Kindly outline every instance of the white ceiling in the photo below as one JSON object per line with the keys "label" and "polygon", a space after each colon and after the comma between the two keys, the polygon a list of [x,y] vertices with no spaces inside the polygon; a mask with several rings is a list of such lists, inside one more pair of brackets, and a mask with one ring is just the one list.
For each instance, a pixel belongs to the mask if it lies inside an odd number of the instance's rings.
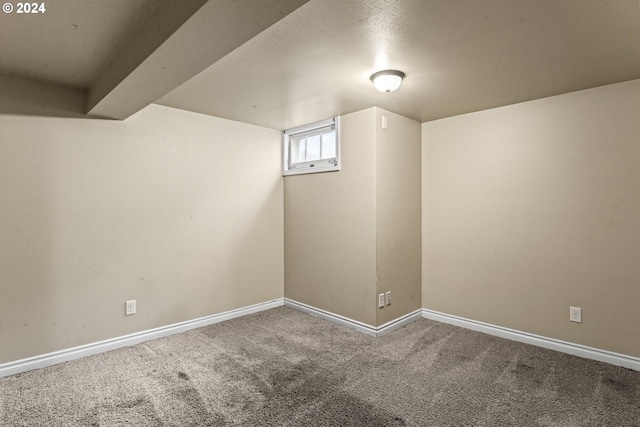
{"label": "white ceiling", "polygon": [[89,87],[103,69],[133,34],[141,23],[157,5],[160,0],[118,0],[98,1],[94,0],[78,1],[50,0],[45,2],[45,13],[33,14],[16,14],[15,5],[13,14],[0,14],[0,68],[3,72],[71,86]]}
{"label": "white ceiling", "polygon": [[[422,122],[439,118],[640,78],[640,0],[309,0],[181,0],[161,0],[143,0],[114,0],[104,1],[50,0],[47,4],[51,14],[37,17],[38,21],[15,15],[0,17],[0,70],[14,74],[87,88],[90,96],[97,94],[97,107],[89,113],[122,119],[153,101],[164,105],[278,129],[283,129],[376,105]],[[373,72],[388,68],[403,70],[407,76],[399,90],[390,94],[376,92],[368,78]],[[151,47],[135,42],[144,33],[161,33],[167,20],[157,11],[194,3]],[[125,56],[127,50],[139,53],[134,65],[114,74],[115,89],[101,83],[99,77]]]}

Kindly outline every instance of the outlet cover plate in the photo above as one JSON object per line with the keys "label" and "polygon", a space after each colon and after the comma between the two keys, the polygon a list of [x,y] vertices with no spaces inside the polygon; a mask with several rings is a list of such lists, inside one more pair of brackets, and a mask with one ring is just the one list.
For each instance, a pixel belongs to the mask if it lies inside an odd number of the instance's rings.
{"label": "outlet cover plate", "polygon": [[581,308],[577,307],[572,307],[571,305],[570,310],[570,321],[572,322],[581,323]]}
{"label": "outlet cover plate", "polygon": [[128,317],[128,315],[132,315],[136,313],[136,300],[130,300],[125,302],[125,313]]}

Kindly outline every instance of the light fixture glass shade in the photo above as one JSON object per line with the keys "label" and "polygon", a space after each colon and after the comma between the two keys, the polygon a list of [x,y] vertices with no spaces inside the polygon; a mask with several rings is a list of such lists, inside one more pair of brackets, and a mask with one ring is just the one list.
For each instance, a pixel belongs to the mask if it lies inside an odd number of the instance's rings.
{"label": "light fixture glass shade", "polygon": [[385,70],[374,73],[370,78],[377,90],[384,92],[390,92],[394,91],[398,89],[405,75],[403,72],[395,70]]}

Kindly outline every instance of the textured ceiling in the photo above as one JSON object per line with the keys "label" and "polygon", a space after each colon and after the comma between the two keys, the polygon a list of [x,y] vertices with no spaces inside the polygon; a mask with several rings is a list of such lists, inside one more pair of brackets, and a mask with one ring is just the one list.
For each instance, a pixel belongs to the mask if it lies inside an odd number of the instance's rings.
{"label": "textured ceiling", "polygon": [[[250,123],[281,129],[373,106],[383,107],[421,122],[632,79],[640,78],[640,9],[638,0],[559,0],[457,0],[437,1],[415,0],[312,0],[158,101],[162,104]],[[407,76],[399,90],[389,94],[376,92],[369,80],[371,73],[386,68],[403,70]]]}
{"label": "textured ceiling", "polygon": [[[56,104],[56,100],[46,99],[35,80],[82,88],[85,97],[83,113],[92,117],[125,119],[174,89],[304,4],[309,0],[50,0],[45,2],[46,10],[37,14],[0,13],[0,88],[10,87],[11,93],[0,94],[0,113],[21,113],[29,108],[37,114],[47,110],[42,104]],[[17,94],[12,80],[18,77],[32,82],[30,94]],[[28,88],[28,84],[21,81],[20,88]],[[69,116],[77,116],[79,112],[74,110]]]}
{"label": "textured ceiling", "polygon": [[[3,73],[86,89],[88,115],[124,119],[151,102],[277,129],[283,129],[376,105],[422,122],[439,118],[640,78],[640,0],[204,0],[48,0],[45,15],[0,14],[0,80]],[[404,84],[395,93],[378,93],[369,80],[370,74],[388,67],[406,72]],[[35,90],[34,105],[47,102]],[[16,113],[4,102],[0,113]],[[4,88],[13,84],[6,78]]]}
{"label": "textured ceiling", "polygon": [[99,1],[93,0],[79,1],[51,0],[45,2],[45,13],[33,14],[17,14],[15,7],[12,14],[0,13],[0,70],[6,73],[78,87],[88,87],[133,34],[138,27],[157,5],[160,0],[117,0]]}

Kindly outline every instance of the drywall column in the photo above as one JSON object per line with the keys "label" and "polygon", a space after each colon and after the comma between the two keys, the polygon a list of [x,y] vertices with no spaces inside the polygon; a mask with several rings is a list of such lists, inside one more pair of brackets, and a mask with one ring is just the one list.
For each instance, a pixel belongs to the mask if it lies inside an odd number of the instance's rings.
{"label": "drywall column", "polygon": [[421,126],[418,122],[384,110],[376,109],[376,244],[377,294],[391,291],[392,303],[377,311],[377,327],[421,308],[421,141]]}
{"label": "drywall column", "polygon": [[[633,356],[640,357],[640,262],[640,143],[640,80],[628,82],[425,123],[423,129],[423,307],[434,310],[518,330]],[[569,305],[582,307],[582,324],[569,322]]]}
{"label": "drywall column", "polygon": [[[340,117],[341,171],[315,174],[289,176],[285,178],[285,297],[336,314],[373,326],[378,326],[420,308],[421,297],[420,194],[420,124],[412,120],[373,108]],[[377,309],[377,292],[392,290],[393,305]],[[388,130],[380,129],[381,114],[388,116]]]}
{"label": "drywall column", "polygon": [[285,224],[285,297],[321,309],[372,325],[376,322],[375,296],[376,264],[376,222],[375,129],[373,125],[376,115],[375,108],[341,116],[340,121],[341,171],[303,175],[286,176],[284,180]]}

